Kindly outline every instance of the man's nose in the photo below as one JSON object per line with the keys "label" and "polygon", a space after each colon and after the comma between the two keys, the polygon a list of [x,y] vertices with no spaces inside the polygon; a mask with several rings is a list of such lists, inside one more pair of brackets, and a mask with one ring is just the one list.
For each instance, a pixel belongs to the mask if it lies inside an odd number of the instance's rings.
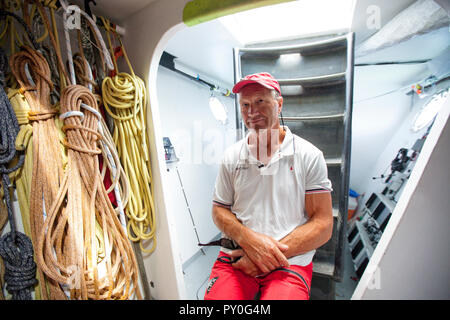
{"label": "man's nose", "polygon": [[258,113],[258,109],[252,104],[250,104],[248,108],[247,113],[249,116],[252,115],[256,115]]}

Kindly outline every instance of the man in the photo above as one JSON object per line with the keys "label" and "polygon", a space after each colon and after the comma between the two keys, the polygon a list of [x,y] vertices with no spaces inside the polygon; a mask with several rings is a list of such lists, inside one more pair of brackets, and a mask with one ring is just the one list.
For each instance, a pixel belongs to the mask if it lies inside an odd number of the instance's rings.
{"label": "man", "polygon": [[327,168],[322,152],[310,143],[291,133],[287,126],[280,126],[278,117],[282,110],[283,102],[279,83],[268,73],[259,73],[245,77],[233,87],[233,92],[238,94],[242,117],[249,132],[246,137],[226,150],[217,179],[214,193],[212,214],[214,222],[223,233],[222,246],[219,256],[212,269],[204,299],[291,299],[309,299],[312,274],[312,259],[316,249],[327,242],[331,238],[333,224],[331,198],[331,183],[327,176]]}

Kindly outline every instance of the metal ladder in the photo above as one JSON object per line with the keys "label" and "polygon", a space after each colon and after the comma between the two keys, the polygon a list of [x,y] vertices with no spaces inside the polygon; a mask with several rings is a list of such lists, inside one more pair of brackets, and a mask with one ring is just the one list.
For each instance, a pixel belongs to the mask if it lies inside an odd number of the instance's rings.
{"label": "metal ladder", "polygon": [[[284,102],[283,113],[284,122],[293,133],[309,141],[322,150],[326,159],[329,177],[333,186],[332,198],[334,222],[332,238],[324,245],[317,250],[313,262],[313,283],[322,283],[322,294],[318,294],[318,298],[334,299],[334,281],[342,281],[344,258],[343,253],[347,222],[348,204],[352,106],[354,33],[341,35],[330,35],[304,39],[257,44],[242,48],[234,48],[234,68],[235,82],[246,75],[261,72],[269,72],[279,81]],[[236,127],[238,140],[244,137],[246,129],[242,121],[239,104],[236,98]]]}

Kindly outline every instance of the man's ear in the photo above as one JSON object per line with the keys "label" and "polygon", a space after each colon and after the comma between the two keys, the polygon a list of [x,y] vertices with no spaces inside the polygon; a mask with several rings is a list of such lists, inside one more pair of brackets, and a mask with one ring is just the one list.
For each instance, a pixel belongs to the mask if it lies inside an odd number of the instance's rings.
{"label": "man's ear", "polygon": [[280,114],[282,110],[283,102],[283,97],[281,96],[279,96],[277,100],[278,106],[278,114]]}

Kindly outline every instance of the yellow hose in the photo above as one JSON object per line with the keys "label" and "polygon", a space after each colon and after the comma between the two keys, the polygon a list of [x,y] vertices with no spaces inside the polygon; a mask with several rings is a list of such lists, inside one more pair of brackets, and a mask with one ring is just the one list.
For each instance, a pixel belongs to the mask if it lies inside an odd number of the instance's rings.
{"label": "yellow hose", "polygon": [[[153,194],[152,176],[148,148],[148,139],[146,131],[146,116],[147,96],[144,81],[138,77],[134,73],[123,46],[119,38],[123,53],[130,70],[131,74],[121,72],[112,77],[106,77],[102,83],[103,102],[106,110],[113,119],[115,124],[113,136],[123,168],[130,181],[130,197],[125,210],[128,218],[127,227],[129,240],[140,243],[141,250],[146,253],[152,253],[157,245],[155,236],[156,222]],[[107,31],[107,36],[112,56],[114,55],[109,35],[110,29],[109,21],[102,19]],[[146,249],[142,242],[147,240],[152,240],[152,245],[150,249]]]}

